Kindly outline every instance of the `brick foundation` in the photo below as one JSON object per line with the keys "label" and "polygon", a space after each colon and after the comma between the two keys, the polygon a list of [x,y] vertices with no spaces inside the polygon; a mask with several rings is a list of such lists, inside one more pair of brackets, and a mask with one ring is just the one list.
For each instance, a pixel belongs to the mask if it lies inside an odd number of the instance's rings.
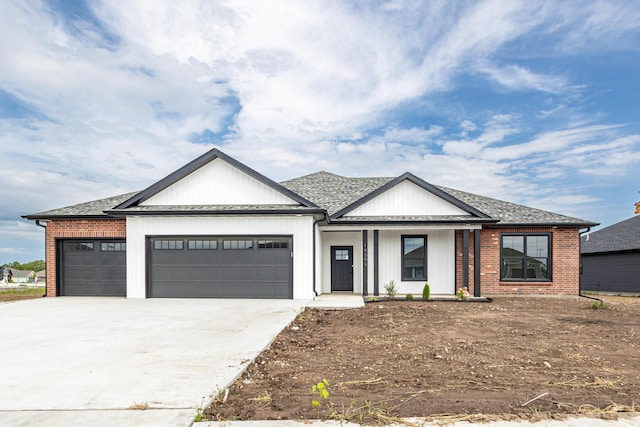
{"label": "brick foundation", "polygon": [[84,238],[126,238],[126,219],[88,219],[86,220],[52,220],[47,222],[46,229],[46,241],[45,245],[46,251],[46,297],[53,297],[57,295],[56,289],[57,285],[56,268],[57,264],[56,253],[57,239]]}

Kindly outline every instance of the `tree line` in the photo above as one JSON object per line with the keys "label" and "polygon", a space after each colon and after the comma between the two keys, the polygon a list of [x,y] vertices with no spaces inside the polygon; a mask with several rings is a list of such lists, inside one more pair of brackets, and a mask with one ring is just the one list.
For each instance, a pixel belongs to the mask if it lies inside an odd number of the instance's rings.
{"label": "tree line", "polygon": [[46,264],[44,260],[35,260],[23,264],[16,261],[10,263],[6,263],[2,266],[19,270],[27,270],[40,271],[45,269]]}

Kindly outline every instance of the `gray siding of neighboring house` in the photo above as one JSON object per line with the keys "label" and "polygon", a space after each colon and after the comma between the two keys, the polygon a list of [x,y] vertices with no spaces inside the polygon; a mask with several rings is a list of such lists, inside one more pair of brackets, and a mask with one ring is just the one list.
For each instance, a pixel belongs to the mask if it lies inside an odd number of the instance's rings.
{"label": "gray siding of neighboring house", "polygon": [[582,276],[582,290],[587,291],[640,293],[640,251],[633,251],[635,252],[620,253],[582,254],[583,273]]}

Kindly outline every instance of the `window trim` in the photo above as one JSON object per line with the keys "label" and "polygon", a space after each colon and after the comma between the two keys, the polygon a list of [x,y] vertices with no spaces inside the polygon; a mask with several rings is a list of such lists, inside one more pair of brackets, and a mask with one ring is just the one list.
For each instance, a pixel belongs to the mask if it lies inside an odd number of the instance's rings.
{"label": "window trim", "polygon": [[[401,235],[401,271],[400,275],[401,277],[401,281],[428,281],[428,235],[424,235]],[[405,238],[422,238],[424,241],[424,256],[423,260],[424,272],[424,277],[418,278],[406,277],[404,276],[405,266]]]}
{"label": "window trim", "polygon": [[[533,282],[537,283],[542,282],[549,283],[553,281],[553,240],[552,242],[553,232],[506,232],[500,234],[499,263],[500,261],[500,282],[511,282],[529,283]],[[527,278],[527,273],[523,274],[524,278],[504,278],[503,238],[509,236],[519,236],[524,237],[523,270],[526,272],[526,258],[547,258],[547,266],[548,278]],[[547,237],[547,257],[532,257],[527,255],[527,236],[543,236]]]}

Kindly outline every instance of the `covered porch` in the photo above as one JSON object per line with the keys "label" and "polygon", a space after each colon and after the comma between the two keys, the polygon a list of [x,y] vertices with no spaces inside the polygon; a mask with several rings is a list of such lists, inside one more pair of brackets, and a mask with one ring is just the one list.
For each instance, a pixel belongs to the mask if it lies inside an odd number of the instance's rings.
{"label": "covered porch", "polygon": [[473,296],[480,297],[480,224],[385,224],[341,225],[329,224],[320,226],[316,229],[316,279],[315,290],[317,294],[334,294],[339,293],[360,294],[364,297],[386,295],[384,285],[394,280],[399,294],[421,295],[424,284],[429,283],[432,296],[454,295],[458,288],[467,287]]}

